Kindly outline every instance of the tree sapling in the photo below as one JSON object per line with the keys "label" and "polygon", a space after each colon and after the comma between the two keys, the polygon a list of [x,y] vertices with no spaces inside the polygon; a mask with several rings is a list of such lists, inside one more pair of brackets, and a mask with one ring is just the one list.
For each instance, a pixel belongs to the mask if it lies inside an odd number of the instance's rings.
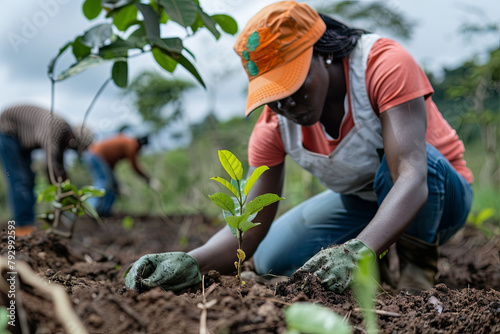
{"label": "tree sapling", "polygon": [[211,178],[226,187],[235,197],[231,197],[224,193],[219,192],[209,196],[212,201],[223,210],[224,219],[232,232],[238,240],[237,259],[235,266],[237,270],[237,275],[242,285],[246,283],[241,280],[241,264],[245,259],[246,255],[242,248],[243,234],[250,229],[260,224],[252,222],[258,212],[265,207],[285,198],[270,193],[259,195],[250,202],[246,203],[247,196],[255,183],[262,173],[270,168],[266,166],[261,166],[255,169],[248,180],[242,179],[243,171],[242,164],[230,151],[224,150],[218,150],[219,159],[222,165],[231,178],[230,182],[223,178],[217,176]]}

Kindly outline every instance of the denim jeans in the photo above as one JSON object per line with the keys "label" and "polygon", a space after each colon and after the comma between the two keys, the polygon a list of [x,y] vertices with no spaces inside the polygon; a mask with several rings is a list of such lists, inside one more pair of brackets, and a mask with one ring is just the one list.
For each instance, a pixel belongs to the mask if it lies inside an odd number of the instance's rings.
{"label": "denim jeans", "polygon": [[31,168],[31,151],[23,150],[17,138],[9,135],[0,134],[0,156],[3,168],[2,170],[6,183],[7,192],[9,207],[17,226],[29,226],[34,224],[34,212],[35,198],[34,191],[35,175]]}
{"label": "denim jeans", "polygon": [[100,157],[88,151],[82,155],[84,161],[89,168],[93,179],[93,187],[100,189],[104,189],[106,192],[103,197],[92,197],[88,199],[88,202],[94,206],[101,217],[109,216],[113,204],[116,198],[116,194],[118,189],[118,185],[113,172],[109,165]]}
{"label": "denim jeans", "polygon": [[[344,242],[356,237],[372,219],[377,211],[379,203],[381,203],[393,185],[392,179],[384,156],[374,181],[374,187],[377,195],[378,203],[364,200],[355,195],[346,195],[327,190],[305,201],[279,217],[273,224],[254,255],[254,261],[257,272],[261,274],[270,273],[280,275],[290,275],[323,248]],[[432,146],[427,144],[428,173],[427,178],[429,192],[427,201],[405,233],[427,242],[433,242],[437,239],[440,244],[444,243],[465,224],[472,202],[472,187],[452,166],[443,155]]]}

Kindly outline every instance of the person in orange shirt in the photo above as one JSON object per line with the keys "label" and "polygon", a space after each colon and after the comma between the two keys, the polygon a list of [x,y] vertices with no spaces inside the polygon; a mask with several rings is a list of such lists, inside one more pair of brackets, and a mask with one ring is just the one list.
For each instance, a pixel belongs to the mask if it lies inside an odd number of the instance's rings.
{"label": "person in orange shirt", "polygon": [[[277,203],[262,209],[254,220],[262,224],[244,234],[243,249],[248,257],[252,256],[258,274],[291,275],[296,272],[316,275],[327,288],[340,294],[350,286],[357,261],[365,256],[375,261],[395,242],[400,264],[400,277],[397,288],[413,293],[432,288],[437,271],[438,247],[448,240],[465,224],[472,202],[472,174],[463,158],[464,145],[455,132],[445,120],[432,100],[433,90],[424,72],[404,48],[396,42],[372,33],[349,27],[326,15],[320,14],[306,4],[293,1],[282,1],[268,5],[251,18],[238,37],[234,47],[249,78],[246,111],[246,117],[259,107],[264,107],[250,137],[248,152],[250,172],[263,164],[270,167],[258,180],[247,197],[247,202],[264,193],[282,194],[286,155],[315,176],[326,186],[327,190],[307,200],[276,219]],[[201,274],[213,269],[229,274],[233,272],[237,242],[227,226],[202,246],[187,253],[178,252],[144,255],[132,267],[124,282],[130,288],[161,286],[165,289],[177,289],[199,282]]]}
{"label": "person in orange shirt", "polygon": [[137,157],[142,147],[148,144],[148,136],[138,138],[130,137],[120,134],[116,136],[93,144],[89,148],[83,158],[90,170],[94,181],[93,186],[99,189],[104,189],[106,192],[103,197],[93,197],[88,200],[96,209],[100,216],[105,217],[110,215],[112,206],[119,192],[119,188],[118,183],[113,171],[118,162],[125,159],[129,161],[134,171],[149,184],[156,181],[148,176],[143,170],[138,161]]}

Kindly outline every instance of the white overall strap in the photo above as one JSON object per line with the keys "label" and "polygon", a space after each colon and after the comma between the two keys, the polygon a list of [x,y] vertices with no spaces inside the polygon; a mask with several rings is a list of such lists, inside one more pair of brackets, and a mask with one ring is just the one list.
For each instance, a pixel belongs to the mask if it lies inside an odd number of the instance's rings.
{"label": "white overall strap", "polygon": [[280,130],[285,150],[294,161],[317,177],[325,186],[337,192],[347,194],[356,194],[368,200],[377,200],[372,185],[377,170],[380,165],[380,158],[376,150],[383,148],[382,142],[380,121],[371,106],[366,89],[365,78],[367,59],[371,48],[379,36],[367,33],[360,38],[355,48],[349,57],[349,76],[350,96],[354,126],[340,142],[333,152],[328,156],[309,151],[302,146],[302,127],[296,124],[282,116],[278,115]]}

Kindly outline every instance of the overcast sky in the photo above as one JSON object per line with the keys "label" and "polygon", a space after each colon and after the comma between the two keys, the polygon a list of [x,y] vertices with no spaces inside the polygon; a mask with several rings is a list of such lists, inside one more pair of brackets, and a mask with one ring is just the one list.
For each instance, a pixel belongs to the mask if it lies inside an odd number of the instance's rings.
{"label": "overcast sky", "polygon": [[[23,0],[3,2],[0,17],[0,82],[1,88],[0,109],[19,103],[33,103],[49,109],[50,103],[50,82],[47,76],[47,64],[57,53],[61,46],[92,26],[104,20],[102,16],[90,22],[85,19],[81,10],[82,0]],[[500,2],[496,0],[388,0],[386,5],[405,14],[407,18],[417,23],[413,37],[410,41],[399,41],[424,68],[438,74],[443,67],[453,68],[469,58],[499,44],[499,35],[466,40],[456,32],[464,22],[500,22]],[[232,48],[236,37],[225,35],[218,41],[208,31],[200,31],[184,43],[196,56],[196,66],[208,86],[208,91],[198,86],[184,99],[189,122],[199,121],[205,117],[214,103],[218,118],[225,119],[244,113],[246,75],[236,54]],[[97,90],[110,74],[110,65],[104,65],[92,69],[57,84],[55,110],[73,124],[81,123],[84,114]],[[120,95],[120,90],[111,83],[97,102],[87,122],[96,134],[112,131],[125,122],[138,122],[138,118],[129,102]],[[267,0],[200,0],[202,7],[209,14],[226,13],[235,17],[241,29],[251,16],[264,6],[275,1]],[[131,77],[145,69],[162,70],[153,62],[150,53],[128,61]],[[56,73],[66,68],[74,61],[69,52],[58,64]],[[174,32],[184,36],[184,32],[173,23],[163,30],[164,37]],[[177,69],[174,75],[192,79],[183,69]],[[302,1],[314,5],[319,1]],[[208,97],[216,95],[215,101]]]}

